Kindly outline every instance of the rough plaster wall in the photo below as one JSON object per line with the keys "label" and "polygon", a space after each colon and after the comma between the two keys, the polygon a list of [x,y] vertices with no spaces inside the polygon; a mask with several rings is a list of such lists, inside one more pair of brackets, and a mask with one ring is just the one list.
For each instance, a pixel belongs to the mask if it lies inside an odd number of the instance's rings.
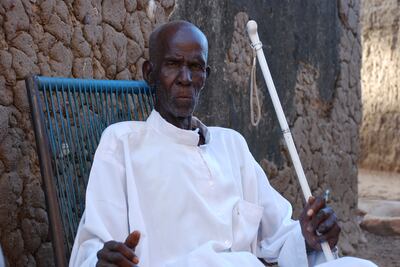
{"label": "rough plaster wall", "polygon": [[48,233],[48,221],[35,148],[28,103],[23,78],[32,73],[51,76],[74,77],[86,77],[116,79],[141,79],[141,64],[147,56],[147,39],[154,26],[165,21],[175,5],[175,0],[161,0],[156,3],[155,20],[150,20],[147,16],[145,10],[148,0],[70,0],[66,1],[54,0],[0,0],[0,235],[1,245],[10,266],[53,266],[52,251]]}
{"label": "rough plaster wall", "polygon": [[[213,70],[202,97],[207,101],[201,102],[197,114],[209,124],[215,124],[234,128],[244,135],[254,156],[266,172],[273,186],[293,204],[295,218],[302,209],[303,197],[292,167],[260,69],[257,77],[262,106],[262,120],[258,127],[252,127],[250,123],[249,93],[249,83],[252,55],[247,35],[244,29],[249,17],[258,21],[260,36],[271,72],[296,143],[312,190],[316,194],[320,194],[323,189],[332,189],[332,205],[340,218],[343,231],[340,246],[343,253],[352,255],[360,239],[360,231],[354,215],[357,205],[357,163],[359,151],[359,139],[358,132],[361,119],[360,72],[361,52],[359,28],[359,1],[348,0],[332,1],[254,1],[250,3],[241,0],[229,1],[182,1],[178,5],[174,17],[188,19],[199,25],[209,37],[210,45],[210,63]],[[203,14],[206,10],[214,10],[206,18]],[[227,52],[222,55],[214,50]]]}
{"label": "rough plaster wall", "polygon": [[362,76],[362,88],[363,118],[361,132],[361,155],[360,162],[362,167],[371,169],[400,172],[400,48],[399,44],[400,30],[400,2],[396,0],[380,0],[370,1],[364,0],[362,3],[362,40],[363,52],[361,78]]}
{"label": "rough plaster wall", "polygon": [[[317,82],[320,74],[318,67],[299,61],[293,99],[294,115],[289,122],[306,175],[312,191],[317,195],[322,194],[322,189],[330,188],[332,194],[332,205],[341,220],[342,234],[340,246],[344,254],[354,254],[354,248],[359,241],[360,231],[355,220],[354,212],[357,207],[357,164],[359,149],[359,140],[358,131],[361,120],[360,81],[360,70],[361,50],[358,23],[359,4],[342,1],[339,5],[340,44],[338,44],[340,70],[333,97],[330,101],[326,101],[321,97]],[[248,41],[247,35],[244,30],[249,17],[245,12],[240,12],[235,16],[234,27],[231,46],[226,56],[227,67],[224,77],[225,81],[232,80],[236,85],[237,92],[245,95],[245,103],[249,101],[249,82],[252,54]],[[266,158],[259,159],[261,165],[268,175],[272,185],[288,199],[293,205],[295,217],[299,215],[303,205],[303,197],[283,139],[280,139],[280,151],[284,158],[284,163],[278,167],[276,163]],[[262,105],[266,96],[258,87]],[[264,112],[263,117],[264,121],[268,114]],[[259,85],[265,80],[258,80]]]}

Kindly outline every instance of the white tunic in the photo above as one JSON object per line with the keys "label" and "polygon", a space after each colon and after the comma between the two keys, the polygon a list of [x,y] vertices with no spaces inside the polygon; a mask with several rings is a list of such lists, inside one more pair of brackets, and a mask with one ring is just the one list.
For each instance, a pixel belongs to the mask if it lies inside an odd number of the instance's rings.
{"label": "white tunic", "polygon": [[86,208],[78,230],[70,261],[70,266],[95,266],[97,259],[97,253],[107,241],[113,240],[124,242],[131,231],[138,230],[142,233],[136,252],[140,260],[140,267],[184,267],[188,266],[195,267],[264,266],[256,257],[263,258],[270,262],[278,261],[281,267],[297,266],[308,266],[304,240],[298,222],[291,219],[292,212],[290,204],[270,186],[264,172],[252,156],[243,137],[233,130],[216,127],[206,127],[197,120],[193,119],[205,136],[206,144],[198,146],[199,136],[196,131],[182,130],[166,122],[157,112],[153,111],[146,122],[135,121],[118,123],[110,126],[104,132],[96,152],[86,193]]}

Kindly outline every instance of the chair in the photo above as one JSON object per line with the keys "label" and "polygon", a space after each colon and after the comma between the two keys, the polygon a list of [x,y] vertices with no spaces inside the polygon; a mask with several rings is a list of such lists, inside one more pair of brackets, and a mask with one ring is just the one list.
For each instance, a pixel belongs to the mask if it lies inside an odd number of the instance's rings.
{"label": "chair", "polygon": [[38,155],[48,210],[50,227],[55,255],[56,266],[62,267],[67,265],[70,254],[81,216],[84,210],[85,198],[85,191],[94,154],[103,130],[110,124],[126,120],[145,120],[153,108],[153,93],[144,81],[121,81],[56,78],[33,76],[26,79],[26,86],[31,109]]}

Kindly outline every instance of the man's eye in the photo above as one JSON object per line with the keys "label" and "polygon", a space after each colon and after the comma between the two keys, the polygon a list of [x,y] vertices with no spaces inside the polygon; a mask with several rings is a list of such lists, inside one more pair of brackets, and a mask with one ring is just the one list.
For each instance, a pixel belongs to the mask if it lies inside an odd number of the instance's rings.
{"label": "man's eye", "polygon": [[202,64],[196,63],[195,64],[191,64],[190,68],[193,70],[198,71],[202,71],[204,70],[204,66]]}
{"label": "man's eye", "polygon": [[179,62],[177,61],[169,60],[171,61],[167,61],[166,64],[168,66],[178,66],[179,64]]}

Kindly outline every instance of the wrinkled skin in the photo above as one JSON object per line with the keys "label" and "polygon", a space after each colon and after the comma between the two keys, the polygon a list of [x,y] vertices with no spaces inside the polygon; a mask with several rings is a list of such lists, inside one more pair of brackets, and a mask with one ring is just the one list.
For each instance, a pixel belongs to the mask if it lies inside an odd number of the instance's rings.
{"label": "wrinkled skin", "polygon": [[209,68],[207,65],[207,59],[208,49],[207,40],[202,32],[192,26],[185,23],[181,23],[167,28],[163,31],[158,33],[158,38],[165,41],[155,43],[164,45],[158,45],[157,53],[154,59],[145,62],[143,66],[143,76],[150,86],[155,86],[156,90],[156,99],[155,108],[165,120],[182,129],[191,129],[191,118],[194,110],[198,102],[201,90],[203,89],[207,77],[209,73]]}
{"label": "wrinkled skin", "polygon": [[124,243],[115,241],[109,241],[105,243],[103,248],[98,251],[97,255],[98,261],[95,267],[110,267],[114,266],[125,267],[136,267],[139,262],[139,259],[135,253],[135,249],[139,242],[140,237],[140,233],[137,231],[133,231],[127,238]]}
{"label": "wrinkled skin", "polygon": [[303,235],[306,241],[307,249],[312,250],[320,251],[321,247],[320,243],[326,241],[328,242],[331,248],[332,248],[337,244],[340,232],[340,228],[338,224],[336,215],[331,207],[327,206],[323,197],[310,197],[300,216],[300,223]]}

